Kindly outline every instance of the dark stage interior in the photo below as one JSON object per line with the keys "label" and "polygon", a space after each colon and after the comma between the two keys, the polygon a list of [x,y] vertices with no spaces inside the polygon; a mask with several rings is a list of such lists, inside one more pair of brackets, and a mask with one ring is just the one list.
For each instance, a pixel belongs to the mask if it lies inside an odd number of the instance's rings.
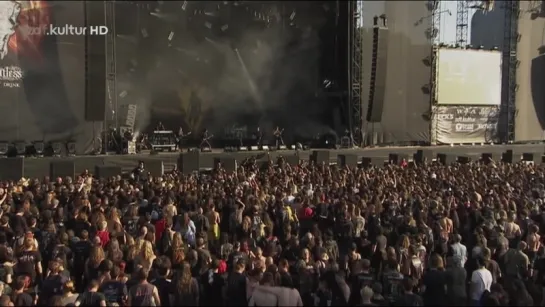
{"label": "dark stage interior", "polygon": [[197,135],[205,128],[215,135],[214,140],[226,139],[237,135],[248,139],[258,126],[267,134],[277,125],[285,129],[285,140],[291,142],[303,138],[311,138],[319,134],[344,131],[347,126],[347,103],[343,96],[331,93],[347,92],[348,44],[348,1],[300,1],[296,2],[256,1],[205,1],[201,2],[177,1],[153,1],[131,2],[118,2],[116,9],[116,47],[119,120],[123,126],[129,105],[137,105],[137,115],[134,131],[151,132],[160,121],[167,129],[177,131],[180,127]]}

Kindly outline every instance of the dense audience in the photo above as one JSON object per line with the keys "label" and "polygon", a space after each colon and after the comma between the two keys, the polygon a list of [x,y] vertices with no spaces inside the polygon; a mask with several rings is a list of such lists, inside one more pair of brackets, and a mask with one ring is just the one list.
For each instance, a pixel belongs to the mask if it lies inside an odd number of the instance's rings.
{"label": "dense audience", "polygon": [[492,161],[444,166],[437,163],[418,165],[404,162],[399,165],[353,169],[305,163],[292,167],[283,161],[263,163],[250,159],[241,164],[235,173],[229,173],[220,167],[210,172],[183,175],[175,171],[154,179],[141,163],[130,175],[98,180],[86,172],[77,178],[49,178],[3,183],[0,189],[0,306],[11,306],[385,306],[544,306],[545,299],[545,250],[540,239],[544,228],[545,168],[524,163],[506,164]]}

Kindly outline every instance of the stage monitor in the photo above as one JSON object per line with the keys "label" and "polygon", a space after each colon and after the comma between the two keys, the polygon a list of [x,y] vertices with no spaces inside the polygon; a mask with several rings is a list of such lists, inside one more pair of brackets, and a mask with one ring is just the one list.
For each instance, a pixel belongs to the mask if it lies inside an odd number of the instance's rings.
{"label": "stage monitor", "polygon": [[438,49],[438,56],[437,81],[436,93],[437,103],[441,105],[500,105],[501,101],[501,75],[502,53],[498,51],[472,50],[455,49]]}

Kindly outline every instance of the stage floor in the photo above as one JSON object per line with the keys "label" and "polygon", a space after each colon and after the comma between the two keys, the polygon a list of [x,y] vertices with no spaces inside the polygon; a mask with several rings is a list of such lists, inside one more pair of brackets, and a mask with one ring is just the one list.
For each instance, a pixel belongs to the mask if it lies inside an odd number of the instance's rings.
{"label": "stage floor", "polygon": [[[38,158],[25,158],[24,165],[24,173],[26,177],[42,177],[50,173],[49,167],[51,161],[71,159],[75,161],[76,173],[80,173],[87,169],[93,172],[95,165],[113,165],[120,166],[125,171],[130,170],[136,166],[139,160],[145,161],[154,160],[162,160],[165,167],[165,171],[171,170],[177,162],[180,153],[160,153],[152,155],[148,153],[142,153],[135,155],[114,155],[92,156],[84,156],[57,158],[50,157]],[[483,153],[500,153],[510,149],[520,152],[544,152],[544,145],[540,144],[528,144],[524,145],[494,145],[472,146],[437,146],[415,147],[381,147],[358,149],[343,149],[331,150],[330,160],[336,163],[338,154],[357,154],[361,160],[362,156],[372,157],[384,157],[386,160],[390,153],[410,154],[415,152],[419,149],[427,149],[432,150],[436,153],[479,155]],[[259,155],[263,155],[264,152],[225,152],[222,150],[214,150],[211,152],[205,153],[201,153],[200,163],[201,168],[212,168],[214,159],[218,157],[233,157],[238,160],[242,160],[248,157]],[[294,155],[296,151],[291,150],[270,152],[270,157],[274,160],[281,155]],[[302,159],[308,159],[312,150],[299,151],[299,157]],[[267,159],[267,155],[264,155],[262,159]]]}

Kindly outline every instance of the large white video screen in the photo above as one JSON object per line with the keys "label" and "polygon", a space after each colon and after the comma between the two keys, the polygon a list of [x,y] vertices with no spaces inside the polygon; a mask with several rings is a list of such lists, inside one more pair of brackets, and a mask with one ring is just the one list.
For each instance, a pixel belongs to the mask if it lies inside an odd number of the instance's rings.
{"label": "large white video screen", "polygon": [[465,50],[461,49],[438,49],[438,60],[436,94],[438,104],[447,105],[499,105],[501,101],[501,76],[502,54],[498,51]]}

